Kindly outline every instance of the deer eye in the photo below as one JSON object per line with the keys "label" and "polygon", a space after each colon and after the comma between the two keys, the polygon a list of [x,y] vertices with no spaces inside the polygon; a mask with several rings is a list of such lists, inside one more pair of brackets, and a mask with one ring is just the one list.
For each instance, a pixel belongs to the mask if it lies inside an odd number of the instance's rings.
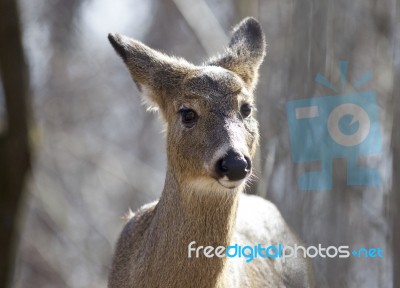
{"label": "deer eye", "polygon": [[242,115],[242,116],[246,118],[247,117],[251,114],[252,108],[250,104],[243,104],[240,109],[240,111]]}
{"label": "deer eye", "polygon": [[185,126],[190,128],[191,127],[197,122],[198,116],[196,112],[194,110],[190,109],[182,108],[184,109],[179,110],[179,112],[181,115],[181,120],[182,122]]}

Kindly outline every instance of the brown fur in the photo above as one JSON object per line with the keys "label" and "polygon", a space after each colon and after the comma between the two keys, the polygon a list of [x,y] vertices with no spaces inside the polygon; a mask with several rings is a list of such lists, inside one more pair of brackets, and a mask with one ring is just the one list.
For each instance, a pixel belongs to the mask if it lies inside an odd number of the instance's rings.
{"label": "brown fur", "polygon": [[[188,244],[196,240],[196,246],[228,246],[233,243],[248,245],[281,243],[288,245],[300,242],[290,230],[273,204],[259,197],[243,195],[244,181],[231,188],[222,185],[214,170],[215,163],[230,147],[252,160],[259,139],[258,124],[254,116],[244,117],[240,116],[240,108],[243,103],[254,105],[253,93],[258,79],[258,70],[265,55],[265,39],[260,26],[254,18],[246,18],[235,28],[228,48],[224,54],[208,61],[199,67],[184,60],[167,56],[150,48],[138,41],[116,34],[109,34],[110,42],[126,64],[132,77],[139,89],[160,111],[167,124],[167,152],[168,166],[164,189],[160,201],[143,206],[125,226],[117,245],[109,281],[109,288],[139,287],[312,287],[311,269],[304,259],[291,259],[284,263],[279,259],[257,259],[247,265],[243,259],[211,258],[188,258]],[[193,128],[183,126],[179,110],[183,107],[192,109],[198,113],[198,120]]]}

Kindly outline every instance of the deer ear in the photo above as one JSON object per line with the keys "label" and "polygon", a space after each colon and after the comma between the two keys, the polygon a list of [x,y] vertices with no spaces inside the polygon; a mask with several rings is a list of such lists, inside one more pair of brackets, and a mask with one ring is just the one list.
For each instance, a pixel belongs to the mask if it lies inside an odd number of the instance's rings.
{"label": "deer ear", "polygon": [[266,48],[265,37],[259,22],[253,18],[249,17],[241,21],[233,30],[232,36],[227,50],[223,55],[212,59],[207,62],[207,65],[214,65],[223,67],[239,75],[243,79],[246,84],[248,89],[254,90],[258,80],[258,70],[266,54]]}
{"label": "deer ear", "polygon": [[111,44],[117,53],[123,60],[127,66],[130,73],[140,92],[149,98],[150,102],[156,104],[156,106],[164,110],[169,97],[173,96],[180,86],[184,78],[192,67],[192,65],[184,60],[168,56],[149,47],[138,41],[122,35],[114,34],[109,34],[108,38]]}

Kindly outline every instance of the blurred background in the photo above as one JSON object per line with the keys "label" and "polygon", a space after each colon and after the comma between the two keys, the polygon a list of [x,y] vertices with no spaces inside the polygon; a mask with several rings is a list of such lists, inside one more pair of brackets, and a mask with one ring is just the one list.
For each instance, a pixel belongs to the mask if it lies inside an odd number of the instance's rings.
{"label": "blurred background", "polygon": [[[254,0],[250,1],[174,0],[163,1],[151,0],[68,0],[0,0],[0,287],[105,287],[115,242],[124,224],[121,216],[130,208],[134,211],[142,205],[159,197],[163,185],[166,161],[163,127],[155,113],[146,113],[137,90],[121,60],[115,54],[106,37],[109,32],[117,32],[136,38],[157,49],[180,56],[199,64],[209,56],[222,51],[228,42],[231,27],[247,16],[254,16],[259,20],[267,36],[268,55],[261,69],[257,103],[262,139],[257,160],[258,183],[252,186],[251,191],[269,199],[276,204],[289,224],[307,245],[347,245],[357,247],[379,247],[385,251],[383,259],[331,259],[315,258],[313,263],[316,271],[318,287],[400,287],[400,195],[400,43],[400,2],[395,0]],[[290,154],[289,135],[285,105],[287,101],[333,94],[313,80],[318,72],[334,83],[341,83],[337,65],[340,60],[348,60],[348,82],[352,83],[368,70],[372,70],[375,77],[360,89],[376,91],[383,147],[382,153],[362,160],[379,170],[383,183],[377,187],[347,187],[345,158],[333,162],[334,180],[332,191],[300,191],[297,186],[298,176],[307,169],[307,165],[293,163]]]}

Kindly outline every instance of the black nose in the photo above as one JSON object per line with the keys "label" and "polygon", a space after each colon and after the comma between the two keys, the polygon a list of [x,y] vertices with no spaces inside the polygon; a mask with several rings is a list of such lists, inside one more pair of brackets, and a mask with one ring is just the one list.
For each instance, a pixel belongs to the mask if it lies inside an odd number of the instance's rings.
{"label": "black nose", "polygon": [[245,178],[248,173],[251,169],[251,160],[246,157],[238,153],[233,150],[229,150],[227,154],[221,159],[216,163],[216,170],[218,175],[222,177],[227,176],[229,180],[234,181],[240,180]]}

